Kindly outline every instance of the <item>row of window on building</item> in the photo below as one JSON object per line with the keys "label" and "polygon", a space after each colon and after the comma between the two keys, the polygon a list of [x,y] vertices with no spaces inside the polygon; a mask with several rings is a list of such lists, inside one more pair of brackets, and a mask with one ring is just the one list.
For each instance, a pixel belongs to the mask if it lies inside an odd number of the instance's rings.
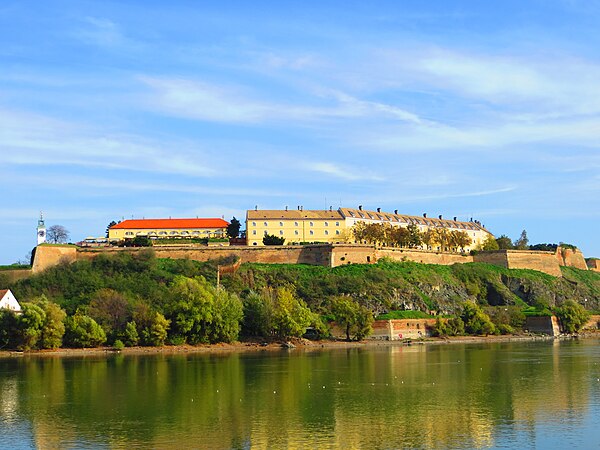
{"label": "row of window on building", "polygon": [[[294,230],[294,235],[298,236],[300,234],[299,231],[300,230]],[[309,230],[309,235],[314,235],[314,231],[313,230]],[[279,233],[280,235],[284,235],[284,231],[280,229]],[[324,234],[325,235],[329,235],[329,231],[325,229]],[[257,235],[257,230],[253,230],[252,233],[253,235]],[[340,230],[336,230],[335,233],[336,235],[340,235]],[[268,231],[266,229],[263,233],[264,235],[268,235]]]}
{"label": "row of window on building", "polygon": [[[329,226],[329,222],[323,222],[324,226],[327,227]],[[294,226],[298,227],[299,226],[299,222],[295,221],[297,222],[294,222]],[[252,226],[256,228],[257,224],[256,222],[252,222]],[[283,227],[284,226],[284,222],[279,222],[279,226]],[[314,226],[314,222],[309,222],[309,226],[312,227]],[[340,226],[340,222],[335,222],[335,226],[338,227]],[[268,222],[264,222],[263,225],[266,227],[268,227]]]}
{"label": "row of window on building", "polygon": [[207,235],[214,234],[222,234],[222,231],[214,231],[205,230],[201,231],[191,231],[193,232],[185,231],[173,231],[169,232],[165,231],[161,231],[157,232],[153,231],[147,233],[143,232],[138,232],[135,233],[131,231],[124,232],[126,236],[140,235],[157,236],[165,236],[169,235],[174,236],[190,236],[192,235],[197,236],[203,234]]}

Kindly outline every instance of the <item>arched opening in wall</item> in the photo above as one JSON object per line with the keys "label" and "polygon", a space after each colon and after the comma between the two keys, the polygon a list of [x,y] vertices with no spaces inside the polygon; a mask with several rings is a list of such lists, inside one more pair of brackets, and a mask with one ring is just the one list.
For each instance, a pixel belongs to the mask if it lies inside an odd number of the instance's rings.
{"label": "arched opening in wall", "polygon": [[366,259],[367,262],[371,262],[371,257],[369,256],[367,256]]}
{"label": "arched opening in wall", "polygon": [[340,260],[341,261],[345,261],[346,258],[345,257],[341,257]]}

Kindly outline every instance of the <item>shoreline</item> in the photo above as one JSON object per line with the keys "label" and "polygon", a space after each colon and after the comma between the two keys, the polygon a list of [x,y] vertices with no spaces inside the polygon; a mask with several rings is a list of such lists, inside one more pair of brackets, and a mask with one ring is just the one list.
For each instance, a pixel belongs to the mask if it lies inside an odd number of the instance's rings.
{"label": "shoreline", "polygon": [[267,343],[259,341],[240,341],[232,343],[204,344],[195,346],[186,344],[182,345],[155,347],[127,347],[121,350],[117,350],[111,347],[85,348],[62,348],[54,350],[10,351],[0,351],[0,358],[39,357],[103,356],[116,354],[135,355],[213,354],[221,354],[284,351],[312,351],[353,348],[392,347],[409,347],[431,345],[508,342],[564,340],[569,339],[600,339],[600,332],[584,332],[577,335],[561,335],[557,336],[539,335],[474,336],[460,336],[444,338],[426,338],[422,340],[393,341],[381,340],[346,341],[336,340],[310,341],[306,339],[296,338],[289,341],[279,341]]}

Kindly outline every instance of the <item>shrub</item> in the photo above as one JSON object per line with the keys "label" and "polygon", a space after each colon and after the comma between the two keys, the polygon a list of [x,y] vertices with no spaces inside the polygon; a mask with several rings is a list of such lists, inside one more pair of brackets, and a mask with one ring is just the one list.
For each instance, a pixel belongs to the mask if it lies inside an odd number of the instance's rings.
{"label": "shrub", "polygon": [[496,330],[494,325],[487,314],[485,314],[479,306],[472,302],[466,302],[463,308],[461,318],[464,323],[465,330],[468,334],[479,335],[483,335],[494,334]]}
{"label": "shrub", "polygon": [[122,335],[124,343],[127,347],[137,346],[139,341],[139,335],[137,331],[136,322],[132,321],[126,324],[125,329]]}
{"label": "shrub", "polygon": [[64,344],[71,347],[82,348],[98,347],[106,342],[106,334],[100,325],[90,317],[81,313],[79,311],[74,315],[65,319],[65,327]]}
{"label": "shrub", "polygon": [[120,340],[118,339],[114,342],[113,347],[114,349],[119,351],[126,347],[125,346],[125,344]]}
{"label": "shrub", "polygon": [[338,296],[331,299],[331,309],[335,322],[344,329],[346,336],[346,340],[350,341],[352,336],[355,340],[360,340],[372,333],[373,314],[368,309],[354,301],[353,299],[347,296]]}
{"label": "shrub", "polygon": [[589,319],[590,313],[581,305],[572,300],[566,300],[560,307],[556,307],[554,311],[559,319],[564,331],[568,333],[575,333],[581,330],[581,329]]}
{"label": "shrub", "polygon": [[263,244],[266,245],[283,245],[285,241],[285,238],[280,237],[273,235],[268,235],[268,234],[263,237]]}

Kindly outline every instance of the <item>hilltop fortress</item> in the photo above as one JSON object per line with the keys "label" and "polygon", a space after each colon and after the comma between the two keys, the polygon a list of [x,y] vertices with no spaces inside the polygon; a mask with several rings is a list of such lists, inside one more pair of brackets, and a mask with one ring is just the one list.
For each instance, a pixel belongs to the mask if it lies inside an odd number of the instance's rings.
{"label": "hilltop fortress", "polygon": [[[304,210],[301,206],[294,210],[248,210],[246,216],[246,240],[234,239],[231,246],[225,238],[228,223],[221,219],[152,219],[126,220],[109,228],[109,238],[102,243],[88,246],[38,244],[31,270],[15,271],[11,278],[22,278],[58,264],[90,259],[100,254],[143,251],[143,248],[127,248],[115,246],[109,243],[142,236],[153,240],[153,250],[158,258],[186,259],[204,261],[234,256],[243,263],[306,264],[334,267],[347,264],[371,264],[383,258],[398,261],[410,261],[429,264],[449,265],[458,263],[483,262],[511,269],[533,269],[555,276],[561,276],[560,266],[569,266],[584,270],[588,268],[582,253],[578,249],[559,248],[554,252],[519,250],[501,250],[469,253],[494,236],[478,221],[462,221],[439,218],[418,217],[388,212],[365,210],[360,205],[357,209],[345,208],[322,210]],[[380,224],[388,229],[411,227],[424,235],[429,229],[445,233],[459,233],[468,238],[460,249],[422,243],[408,247],[385,246],[360,242],[353,235],[354,226],[361,224]],[[263,245],[263,238],[266,234],[284,238],[286,245]],[[200,243],[195,238],[205,238],[208,245]],[[220,242],[211,246],[212,238]],[[590,270],[600,271],[597,265]]]}

